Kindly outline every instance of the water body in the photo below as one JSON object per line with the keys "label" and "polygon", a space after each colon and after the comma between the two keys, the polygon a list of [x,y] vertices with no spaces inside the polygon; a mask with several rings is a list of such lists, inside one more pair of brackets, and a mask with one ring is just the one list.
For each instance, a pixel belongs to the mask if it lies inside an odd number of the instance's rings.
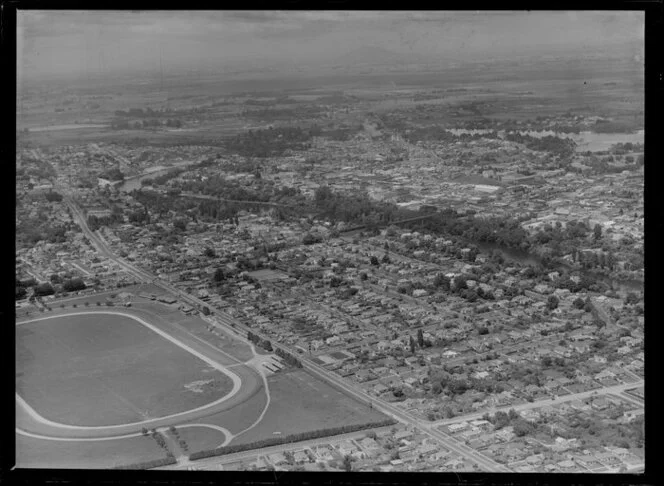
{"label": "water body", "polygon": [[134,176],[130,178],[126,178],[124,182],[117,187],[119,191],[126,192],[130,192],[136,189],[141,189],[141,180],[148,179],[163,175],[176,168],[181,168],[195,163],[198,161],[184,161],[175,163],[171,166],[166,167],[164,166],[156,166],[146,170],[146,171],[141,174]]}
{"label": "water body", "polygon": [[[562,138],[568,138],[577,143],[576,151],[579,152],[591,151],[591,152],[608,150],[613,145],[619,143],[644,143],[644,130],[639,130],[634,133],[596,133],[588,131],[579,132],[580,134],[556,132],[548,130],[539,132],[530,130],[525,130],[521,131],[512,131],[509,133],[517,133],[524,136],[530,136],[536,138],[542,138],[548,136],[556,136]],[[495,130],[483,129],[448,129],[448,131],[456,135],[466,134],[475,135],[481,135],[493,132]],[[500,138],[504,138],[506,134],[505,130],[501,130],[496,132]]]}
{"label": "water body", "polygon": [[[504,246],[497,243],[481,242],[472,242],[483,252],[496,251],[500,252],[507,262],[508,261],[528,265],[539,266],[542,262],[541,258],[529,252]],[[613,289],[625,292],[630,291],[639,291],[643,290],[644,286],[643,282],[634,279],[618,280],[612,278],[604,275],[597,274],[591,271],[586,271],[580,270],[581,273],[587,275],[607,284]],[[569,270],[573,267],[564,264],[560,264],[555,267],[559,270]]]}

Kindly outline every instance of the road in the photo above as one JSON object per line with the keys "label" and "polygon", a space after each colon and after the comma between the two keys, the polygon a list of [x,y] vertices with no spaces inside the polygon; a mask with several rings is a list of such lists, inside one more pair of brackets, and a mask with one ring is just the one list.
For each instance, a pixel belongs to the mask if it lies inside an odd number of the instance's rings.
{"label": "road", "polygon": [[[419,429],[423,432],[443,443],[445,447],[474,462],[487,471],[498,471],[509,472],[508,468],[486,457],[462,443],[437,430],[432,429],[408,413],[385,401],[370,395],[360,388],[348,383],[340,377],[326,370],[309,359],[282,344],[273,342],[273,348],[279,348],[288,353],[299,357],[305,369],[319,378],[364,403],[371,403],[374,408],[401,422]],[[82,212],[68,197],[66,201],[79,225],[91,242],[101,254],[120,265],[130,274],[142,281],[154,283],[184,300],[200,308],[204,306],[212,309],[220,324],[229,328],[234,334],[238,329],[246,334],[250,329],[223,311],[213,308],[209,304],[162,281],[148,272],[137,268],[115,255],[105,244],[100,237],[90,230]],[[262,339],[270,339],[252,328],[251,331]]]}
{"label": "road", "polygon": [[597,397],[610,394],[616,394],[621,398],[639,406],[645,405],[637,399],[624,394],[624,391],[641,386],[645,383],[641,381],[636,383],[619,385],[557,397],[556,399],[545,399],[518,405],[501,407],[488,411],[484,411],[455,417],[454,418],[441,420],[429,423],[431,427],[437,427],[459,422],[472,420],[481,419],[484,414],[488,412],[492,414],[498,411],[502,411],[506,412],[511,409],[519,411],[542,407],[547,405],[549,406],[561,404],[569,401],[585,399],[591,397]]}
{"label": "road", "polygon": [[[213,469],[217,466],[242,461],[249,461],[254,460],[261,456],[271,455],[277,453],[321,446],[338,443],[346,440],[361,439],[365,437],[368,431],[360,431],[291,443],[284,444],[258,449],[254,449],[215,457],[207,458],[184,464],[170,465],[154,469],[173,470],[180,470],[194,468],[198,470]],[[389,430],[391,426],[372,429],[378,433]]]}

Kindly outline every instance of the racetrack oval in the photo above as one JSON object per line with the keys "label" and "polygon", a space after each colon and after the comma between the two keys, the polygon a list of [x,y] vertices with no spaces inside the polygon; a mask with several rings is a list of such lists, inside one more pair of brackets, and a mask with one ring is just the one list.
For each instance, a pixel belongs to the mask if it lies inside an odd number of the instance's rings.
{"label": "racetrack oval", "polygon": [[37,412],[17,393],[16,397],[17,429],[30,433],[54,437],[107,437],[120,436],[139,432],[143,427],[150,428],[163,427],[198,419],[236,406],[252,396],[261,387],[262,381],[257,372],[248,366],[235,366],[232,372],[219,362],[228,361],[228,356],[216,355],[214,347],[206,347],[193,340],[186,342],[182,339],[175,338],[158,327],[135,315],[118,311],[85,311],[39,318],[17,323],[18,326],[37,321],[48,321],[49,319],[75,316],[100,314],[121,316],[132,319],[167,340],[197,357],[232,380],[233,388],[222,397],[210,403],[180,412],[133,422],[110,425],[76,425],[66,424],[45,418]]}

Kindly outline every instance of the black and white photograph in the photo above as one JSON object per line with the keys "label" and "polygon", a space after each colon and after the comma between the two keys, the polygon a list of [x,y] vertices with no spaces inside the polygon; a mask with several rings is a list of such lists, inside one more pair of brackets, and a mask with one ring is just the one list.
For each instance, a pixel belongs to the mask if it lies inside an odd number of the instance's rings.
{"label": "black and white photograph", "polygon": [[92,10],[20,9],[16,12],[15,465],[22,470],[274,471],[314,473],[327,478],[343,478],[343,472],[645,474],[644,220],[646,12],[635,10]]}

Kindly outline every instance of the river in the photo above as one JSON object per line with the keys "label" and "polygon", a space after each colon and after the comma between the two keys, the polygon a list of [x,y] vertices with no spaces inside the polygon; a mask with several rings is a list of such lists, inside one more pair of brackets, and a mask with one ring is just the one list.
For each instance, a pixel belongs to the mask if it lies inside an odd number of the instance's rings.
{"label": "river", "polygon": [[170,166],[156,166],[151,168],[140,174],[125,179],[123,183],[117,186],[118,190],[124,192],[130,192],[136,189],[141,189],[141,181],[145,179],[152,178],[165,174],[171,170],[188,166],[197,162],[198,161],[183,161],[174,163]]}
{"label": "river", "polygon": [[[525,251],[504,246],[497,243],[479,242],[473,242],[482,252],[486,253],[493,250],[501,253],[505,260],[526,265],[531,265],[536,266],[541,264],[541,259],[537,256]],[[617,280],[607,276],[590,271],[581,271],[580,272],[605,283],[613,289],[625,292],[630,291],[642,291],[644,286],[643,282],[633,279]],[[569,270],[573,267],[561,263],[555,267],[560,270]]]}

